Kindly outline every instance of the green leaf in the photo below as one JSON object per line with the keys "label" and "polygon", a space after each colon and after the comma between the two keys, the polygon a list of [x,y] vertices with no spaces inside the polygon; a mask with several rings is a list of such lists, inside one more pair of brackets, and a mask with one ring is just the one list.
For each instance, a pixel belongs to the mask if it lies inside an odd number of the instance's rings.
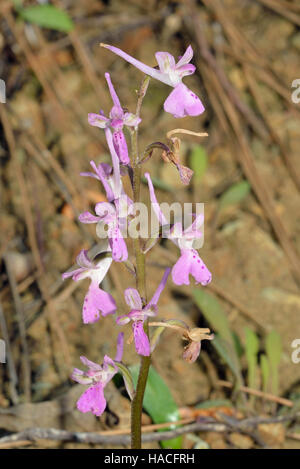
{"label": "green leaf", "polygon": [[[155,423],[162,423],[176,421],[180,419],[178,408],[171,394],[170,390],[165,382],[151,365],[149,373],[144,398],[143,407],[149,414]],[[182,437],[178,437],[170,440],[160,442],[163,448],[180,449],[182,445]],[[133,365],[130,369],[135,385],[137,384],[139,369],[139,365]],[[174,426],[169,428],[175,428]]]}
{"label": "green leaf", "polygon": [[200,182],[202,179],[205,173],[207,167],[208,161],[207,155],[206,151],[204,147],[200,145],[196,145],[192,150],[190,157],[190,166],[194,173],[193,177],[195,182]]}
{"label": "green leaf", "polygon": [[218,332],[223,339],[234,345],[232,334],[229,323],[228,319],[221,305],[215,297],[208,293],[203,289],[193,289],[193,295],[196,303],[201,310],[205,317],[211,325],[214,332]]}
{"label": "green leaf", "polygon": [[251,188],[250,184],[245,180],[232,185],[229,189],[224,192],[220,198],[219,204],[219,209],[222,209],[227,207],[233,204],[236,204],[242,201],[249,193],[251,189]]}
{"label": "green leaf", "polygon": [[217,332],[218,334],[211,343],[216,349],[219,354],[230,368],[240,385],[242,382],[242,376],[241,376],[239,359],[236,347],[236,342],[231,331],[228,319],[221,305],[216,298],[202,289],[193,289],[193,295],[196,303],[211,326],[213,332]]}
{"label": "green leaf", "polygon": [[248,328],[245,328],[246,340],[245,345],[245,349],[246,357],[248,365],[248,385],[250,388],[257,389],[257,356],[259,349],[259,341],[257,336],[255,332]]}
{"label": "green leaf", "polygon": [[278,332],[274,330],[267,335],[266,340],[266,352],[270,366],[271,377],[272,381],[272,390],[273,394],[278,395],[279,389],[279,370],[278,370],[281,357],[282,353],[282,347],[281,338]]}
{"label": "green leaf", "polygon": [[198,409],[209,409],[217,407],[233,407],[233,405],[231,401],[230,400],[222,399],[217,399],[215,400],[208,400],[199,404],[198,403],[195,407]]}
{"label": "green leaf", "polygon": [[74,27],[74,23],[66,12],[52,5],[45,4],[43,5],[30,6],[25,8],[18,8],[18,12],[22,18],[26,21],[39,25],[39,26],[64,32],[70,32]]}
{"label": "green leaf", "polygon": [[268,392],[268,386],[270,374],[270,368],[268,359],[266,355],[264,353],[260,358],[260,363],[262,379],[262,388],[264,393]]}
{"label": "green leaf", "polygon": [[224,361],[229,367],[233,374],[236,378],[238,385],[242,384],[242,378],[240,368],[240,364],[237,356],[234,349],[231,344],[224,339],[219,335],[217,334],[212,342],[213,345],[216,349],[218,353]]}

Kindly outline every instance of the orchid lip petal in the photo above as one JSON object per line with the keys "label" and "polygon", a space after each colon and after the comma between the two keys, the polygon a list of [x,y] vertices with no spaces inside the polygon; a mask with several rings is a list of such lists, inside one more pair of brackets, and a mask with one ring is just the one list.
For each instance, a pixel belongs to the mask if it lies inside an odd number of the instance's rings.
{"label": "orchid lip petal", "polygon": [[164,103],[164,107],[165,111],[171,113],[174,117],[178,118],[182,118],[188,116],[197,116],[203,113],[205,109],[201,101],[196,94],[191,91],[188,87],[182,83],[179,83],[168,96]]}

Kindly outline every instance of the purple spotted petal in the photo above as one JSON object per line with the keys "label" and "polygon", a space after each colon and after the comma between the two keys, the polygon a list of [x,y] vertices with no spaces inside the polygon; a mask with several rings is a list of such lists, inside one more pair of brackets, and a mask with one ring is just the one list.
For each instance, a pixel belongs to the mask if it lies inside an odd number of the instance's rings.
{"label": "purple spotted petal", "polygon": [[142,301],[139,292],[134,288],[127,288],[124,293],[126,303],[129,306],[131,310],[142,310]]}
{"label": "purple spotted petal", "polygon": [[110,233],[109,243],[112,250],[112,257],[114,261],[118,262],[122,262],[128,259],[128,253],[127,246],[120,231],[118,227],[114,229],[112,233]]}
{"label": "purple spotted petal", "polygon": [[179,83],[170,94],[166,100],[164,106],[165,111],[170,113],[177,118],[181,118],[187,116],[197,116],[204,112],[204,107],[200,99],[188,88],[182,83]]}
{"label": "purple spotted petal", "polygon": [[196,251],[192,249],[182,249],[180,257],[172,269],[172,276],[173,282],[177,285],[190,285],[189,275],[191,274],[195,279],[196,283],[200,283],[204,286],[210,282],[212,277],[211,274],[201,259]]}
{"label": "purple spotted petal", "polygon": [[150,355],[150,345],[149,340],[144,330],[143,325],[143,321],[135,321],[132,326],[136,350],[139,355],[148,356]]}
{"label": "purple spotted petal", "polygon": [[83,324],[93,323],[98,321],[100,317],[100,311],[103,317],[109,314],[113,314],[117,309],[116,304],[112,296],[108,293],[99,288],[97,282],[92,281],[89,288],[84,300],[82,315],[83,314]]}
{"label": "purple spotted petal", "polygon": [[101,416],[104,411],[106,407],[106,402],[103,391],[104,387],[102,383],[98,383],[89,387],[81,396],[77,402],[77,407],[79,411],[84,413],[91,412],[97,416]]}
{"label": "purple spotted petal", "polygon": [[128,149],[126,139],[124,134],[122,130],[117,131],[113,132],[113,141],[114,147],[119,159],[122,164],[127,165],[130,163],[130,159],[128,153]]}

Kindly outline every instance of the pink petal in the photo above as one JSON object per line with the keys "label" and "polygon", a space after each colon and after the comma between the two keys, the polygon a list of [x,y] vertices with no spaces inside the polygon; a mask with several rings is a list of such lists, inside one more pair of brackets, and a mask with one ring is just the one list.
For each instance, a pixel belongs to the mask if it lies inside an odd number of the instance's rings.
{"label": "pink petal", "polygon": [[142,310],[142,301],[139,292],[134,288],[127,288],[124,293],[126,304],[131,308],[129,309]]}
{"label": "pink petal", "polygon": [[116,215],[114,206],[112,203],[104,202],[100,202],[96,204],[95,208],[95,212],[97,215],[97,221],[100,221],[100,219],[105,220],[115,219]]}
{"label": "pink petal", "polygon": [[113,144],[119,159],[122,164],[127,165],[130,163],[130,159],[128,153],[128,149],[126,139],[124,134],[122,130],[117,131],[113,132]]}
{"label": "pink petal", "polygon": [[121,108],[122,110],[120,102],[115,90],[111,81],[110,75],[109,73],[105,73],[105,77],[109,88],[110,94],[112,98],[113,102],[115,106]]}
{"label": "pink petal", "polygon": [[170,94],[164,103],[164,107],[165,111],[171,113],[175,118],[181,118],[189,115],[192,116],[197,116],[204,112],[204,107],[202,103],[198,97],[182,83],[179,83]]}
{"label": "pink petal", "polygon": [[196,67],[192,64],[186,64],[188,65],[184,65],[177,69],[177,73],[180,77],[181,79],[185,76],[187,76],[195,73],[196,69]]}
{"label": "pink petal", "polygon": [[94,223],[100,222],[99,221],[99,217],[91,214],[91,213],[87,211],[82,213],[81,213],[78,218],[81,223],[89,224]]}
{"label": "pink petal", "polygon": [[170,53],[166,52],[157,52],[155,55],[159,68],[162,73],[168,73],[173,69],[175,68],[175,60],[174,58]]}
{"label": "pink petal", "polygon": [[112,159],[113,171],[112,179],[113,183],[113,187],[114,199],[117,199],[121,194],[122,186],[120,170],[120,162],[114,146],[112,134],[110,129],[106,127],[105,134],[106,138]]}
{"label": "pink petal", "polygon": [[88,358],[84,356],[80,356],[80,359],[83,365],[84,365],[91,370],[95,371],[99,371],[101,370],[101,366],[100,365],[96,363],[91,361],[92,360],[86,359]]}
{"label": "pink petal", "polygon": [[90,384],[92,383],[92,379],[86,376],[84,372],[82,370],[75,368],[74,368],[70,377],[71,377],[71,379],[79,383],[80,384]]}
{"label": "pink petal", "polygon": [[88,250],[81,250],[77,257],[76,256],[76,261],[79,266],[83,268],[90,268],[94,265],[93,264],[89,258],[88,254]]}
{"label": "pink petal", "polygon": [[77,407],[80,412],[84,413],[91,412],[97,416],[101,416],[104,411],[106,407],[106,401],[104,395],[103,389],[104,387],[102,383],[97,383],[86,390],[81,396],[77,402]]}
{"label": "pink petal", "polygon": [[186,50],[183,56],[181,57],[180,58],[176,65],[176,68],[182,67],[184,65],[188,64],[191,60],[193,57],[193,50],[191,46],[192,45],[189,45]]}
{"label": "pink petal", "polygon": [[139,355],[148,356],[150,355],[150,345],[149,340],[144,330],[142,321],[135,321],[132,326],[133,330],[135,344],[136,350]]}
{"label": "pink petal", "polygon": [[157,201],[152,181],[149,173],[145,173],[144,175],[147,180],[148,184],[149,191],[151,203],[151,206],[153,210],[161,225],[166,225],[168,224],[166,219],[163,213],[160,208],[160,206]]}
{"label": "pink petal", "polygon": [[115,361],[119,361],[118,362],[122,360],[123,353],[124,341],[124,333],[120,333],[118,334],[117,343],[117,350],[115,358]]}
{"label": "pink petal", "polygon": [[204,286],[210,283],[212,277],[211,274],[199,256],[196,250],[192,249],[182,249],[180,257],[172,269],[172,278],[174,283],[178,285],[190,285],[189,275],[191,274],[195,279],[196,283],[200,283]]}
{"label": "pink petal", "polygon": [[136,59],[131,56],[120,49],[116,48],[116,47],[105,44],[102,43],[101,46],[108,49],[128,62],[147,75],[151,76],[152,77],[169,85],[171,85],[169,77],[158,70],[154,68],[150,67]]}
{"label": "pink petal", "polygon": [[159,298],[166,284],[169,274],[171,270],[170,268],[167,268],[165,271],[161,281],[157,289],[149,303],[147,304],[146,309],[148,309],[152,306],[156,306],[159,300]]}
{"label": "pink petal", "polygon": [[127,246],[119,229],[120,228],[115,228],[110,234],[109,243],[111,247],[112,251],[112,257],[114,261],[118,262],[122,262],[128,259],[128,253]]}
{"label": "pink petal", "polygon": [[109,119],[102,115],[93,113],[89,113],[88,116],[88,121],[90,125],[98,127],[103,129],[106,128],[109,122]]}
{"label": "pink petal", "polygon": [[71,277],[72,277],[74,281],[79,280],[78,276],[80,276],[80,274],[86,269],[80,268],[72,271],[68,271],[63,273],[62,275],[62,279],[64,280]]}
{"label": "pink petal", "polygon": [[83,313],[83,323],[85,324],[97,322],[100,318],[100,311],[103,317],[109,314],[113,314],[117,309],[116,304],[112,296],[108,293],[99,288],[97,282],[91,282],[90,286],[84,300],[82,315]]}

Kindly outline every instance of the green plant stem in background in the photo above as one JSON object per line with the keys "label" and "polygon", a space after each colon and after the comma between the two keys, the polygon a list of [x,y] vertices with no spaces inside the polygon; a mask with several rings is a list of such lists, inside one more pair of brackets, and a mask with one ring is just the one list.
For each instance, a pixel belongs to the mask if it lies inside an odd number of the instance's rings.
{"label": "green plant stem in background", "polygon": [[[131,445],[132,449],[141,449],[141,424],[143,401],[151,360],[151,356],[147,357],[142,357],[136,389],[135,395],[131,407]],[[133,197],[135,203],[140,201],[141,171],[138,148],[138,131],[136,127],[131,133],[131,161],[133,172]],[[145,275],[145,256],[141,249],[139,238],[134,238],[134,246],[136,261],[136,284],[144,305],[145,305],[147,301]],[[149,82],[149,78],[148,77],[144,79],[138,95],[138,100],[136,114],[139,117],[142,102],[147,90]],[[149,330],[147,320],[144,327],[146,334],[149,335]]]}

